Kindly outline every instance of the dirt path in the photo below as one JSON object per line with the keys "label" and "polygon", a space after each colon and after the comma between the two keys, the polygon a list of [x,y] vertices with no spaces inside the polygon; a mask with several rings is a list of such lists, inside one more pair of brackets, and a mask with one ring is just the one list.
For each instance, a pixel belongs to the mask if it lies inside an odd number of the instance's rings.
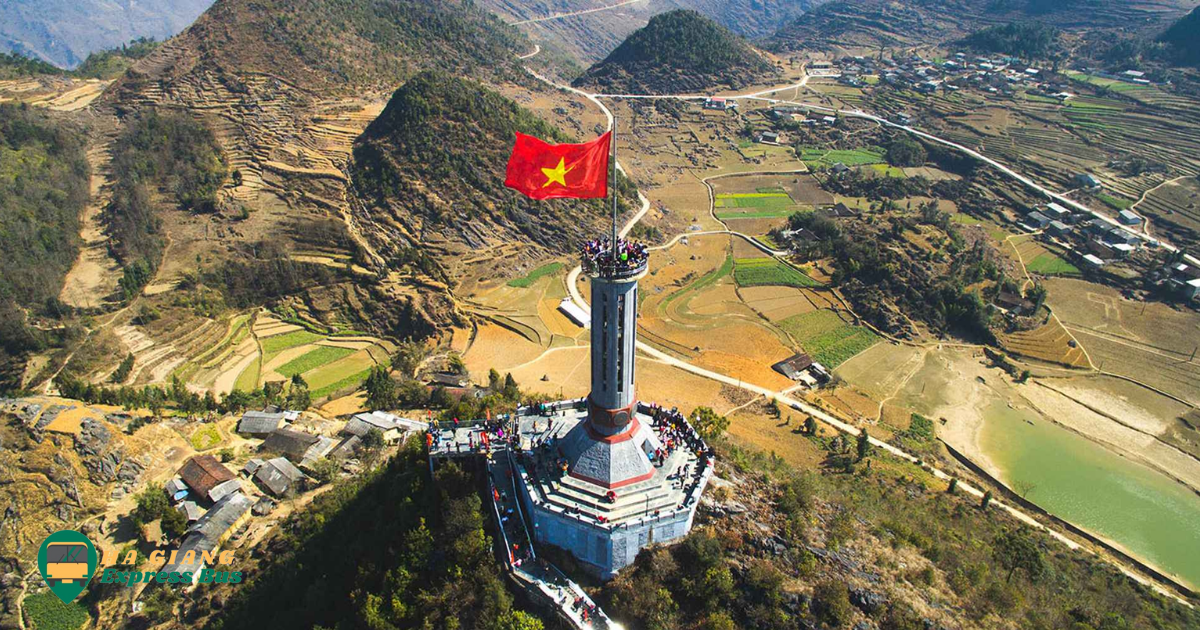
{"label": "dirt path", "polygon": [[555,14],[538,18],[533,18],[509,23],[515,26],[519,25],[537,23],[547,21],[588,14],[615,9],[640,2],[645,2],[649,0],[627,0],[611,5],[589,9]]}
{"label": "dirt path", "polygon": [[60,298],[65,303],[78,308],[98,307],[116,290],[120,267],[108,252],[108,236],[104,233],[101,217],[104,207],[108,201],[108,190],[111,183],[108,176],[109,146],[103,145],[89,150],[87,157],[92,169],[90,199],[81,217],[81,232],[82,244],[77,260],[66,276]]}

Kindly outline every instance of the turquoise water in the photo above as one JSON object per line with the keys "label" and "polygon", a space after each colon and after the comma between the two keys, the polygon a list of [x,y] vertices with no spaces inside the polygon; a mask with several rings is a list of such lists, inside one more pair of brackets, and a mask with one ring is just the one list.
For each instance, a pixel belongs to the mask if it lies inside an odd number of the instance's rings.
{"label": "turquoise water", "polygon": [[1039,418],[1035,414],[1011,409],[997,401],[989,411],[981,436],[981,446],[985,454],[1001,471],[1004,481],[1016,489],[1024,481],[1034,486],[1027,498],[1053,514],[1116,543],[1132,554],[1195,588],[1200,584],[1200,496],[1163,475],[1112,453],[1083,437]]}

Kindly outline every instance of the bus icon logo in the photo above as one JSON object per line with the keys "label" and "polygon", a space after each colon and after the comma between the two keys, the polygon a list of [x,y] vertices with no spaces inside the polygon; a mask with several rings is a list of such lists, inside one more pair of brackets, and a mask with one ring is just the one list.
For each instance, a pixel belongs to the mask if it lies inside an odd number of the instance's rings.
{"label": "bus icon logo", "polygon": [[54,594],[65,603],[69,603],[78,598],[95,572],[98,565],[98,554],[90,540],[80,532],[72,530],[62,530],[52,534],[45,539],[38,553],[38,568],[44,580]]}

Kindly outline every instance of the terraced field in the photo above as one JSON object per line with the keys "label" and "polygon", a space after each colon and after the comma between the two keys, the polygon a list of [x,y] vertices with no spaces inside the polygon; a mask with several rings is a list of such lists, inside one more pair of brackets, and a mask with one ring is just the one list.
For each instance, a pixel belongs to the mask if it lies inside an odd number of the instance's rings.
{"label": "terraced field", "polygon": [[813,359],[831,370],[850,358],[869,348],[879,341],[879,337],[869,329],[848,323],[836,311],[822,310],[795,316],[779,322],[779,326],[790,334]]}
{"label": "terraced field", "polygon": [[761,258],[739,258],[734,261],[734,277],[738,285],[742,287],[771,286],[781,286],[801,288],[821,286],[818,282],[792,267],[770,257]]}
{"label": "terraced field", "polygon": [[1083,350],[1079,346],[1071,347],[1069,334],[1056,320],[1052,319],[1044,325],[1032,330],[998,335],[1001,345],[1006,351],[1019,356],[1077,368],[1089,368],[1088,362]]}
{"label": "terraced field", "polygon": [[879,147],[871,147],[847,150],[835,150],[816,147],[802,147],[799,151],[799,157],[810,169],[823,168],[828,168],[837,163],[841,163],[847,166],[858,166],[874,164],[879,164],[885,162],[883,149]]}
{"label": "terraced field", "polygon": [[1166,183],[1146,195],[1145,199],[1137,205],[1136,211],[1149,217],[1154,231],[1169,231],[1171,236],[1194,255],[1200,255],[1200,179],[1193,177]]}
{"label": "terraced field", "polygon": [[776,189],[762,189],[754,193],[718,193],[715,198],[715,211],[718,219],[778,218],[786,217],[796,211],[796,204],[782,188]]}

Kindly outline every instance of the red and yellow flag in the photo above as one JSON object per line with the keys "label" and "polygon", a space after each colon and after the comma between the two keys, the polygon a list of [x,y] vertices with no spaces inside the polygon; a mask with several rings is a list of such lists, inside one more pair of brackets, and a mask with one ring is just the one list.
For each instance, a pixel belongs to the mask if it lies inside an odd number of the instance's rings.
{"label": "red and yellow flag", "polygon": [[533,199],[566,198],[601,198],[607,195],[609,168],[610,132],[590,142],[579,144],[549,144],[535,137],[517,132],[513,150],[507,165],[505,185]]}

